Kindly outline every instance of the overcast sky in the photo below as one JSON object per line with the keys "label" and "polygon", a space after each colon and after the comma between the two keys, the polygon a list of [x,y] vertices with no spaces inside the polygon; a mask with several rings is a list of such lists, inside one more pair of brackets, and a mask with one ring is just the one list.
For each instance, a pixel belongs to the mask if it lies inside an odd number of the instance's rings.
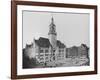
{"label": "overcast sky", "polygon": [[59,13],[51,12],[53,13],[49,12],[43,12],[27,11],[23,11],[23,48],[25,47],[26,43],[29,44],[32,42],[33,42],[33,38],[38,39],[39,37],[43,37],[48,38],[49,26],[49,25],[51,21],[52,16],[53,16],[55,25],[56,25],[57,39],[64,43],[66,43],[64,44],[68,47],[75,46],[73,45],[78,46],[82,43],[87,44],[85,45],[89,46],[89,14],[85,14],[71,13],[61,13],[57,12]]}

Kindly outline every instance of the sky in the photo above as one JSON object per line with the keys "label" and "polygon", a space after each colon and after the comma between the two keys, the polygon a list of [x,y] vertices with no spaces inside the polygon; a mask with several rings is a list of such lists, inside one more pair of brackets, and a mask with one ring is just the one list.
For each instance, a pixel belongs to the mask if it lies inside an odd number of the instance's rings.
{"label": "sky", "polygon": [[87,45],[88,47],[89,45],[89,16],[90,18],[89,14],[75,13],[63,13],[55,12],[57,13],[53,12],[44,12],[28,11],[23,11],[23,42],[22,40],[23,44],[23,47],[24,49],[26,44],[30,44],[32,43],[34,38],[37,39],[40,37],[43,37],[48,38],[49,26],[50,25],[52,16],[53,16],[55,25],[56,25],[57,39],[58,40],[59,40],[65,44],[67,46],[65,47],[79,46],[83,43]]}

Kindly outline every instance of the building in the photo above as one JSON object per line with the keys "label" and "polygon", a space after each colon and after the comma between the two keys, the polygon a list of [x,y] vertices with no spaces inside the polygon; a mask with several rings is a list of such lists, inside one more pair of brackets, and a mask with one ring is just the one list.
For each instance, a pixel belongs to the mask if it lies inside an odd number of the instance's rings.
{"label": "building", "polygon": [[54,24],[54,20],[52,16],[51,21],[51,22],[49,26],[48,38],[40,37],[38,40],[34,39],[33,38],[33,43],[29,45],[26,45],[25,52],[26,52],[28,57],[32,58],[36,57],[36,59],[37,59],[39,63],[45,63],[57,60],[60,60],[66,58],[66,46],[59,40],[57,40],[57,38],[56,25]]}
{"label": "building", "polygon": [[[27,57],[31,59],[29,60],[34,59],[36,59],[37,63],[49,66],[53,66],[58,65],[58,64],[59,62],[64,63],[62,62],[66,63],[66,59],[68,61],[70,59],[69,63],[72,63],[72,59],[74,62],[77,58],[78,60],[79,61],[87,62],[86,60],[90,58],[88,58],[89,56],[89,48],[84,44],[79,45],[81,46],[73,46],[69,48],[66,48],[66,45],[59,40],[57,40],[57,38],[56,25],[54,24],[54,20],[52,16],[51,21],[51,22],[49,26],[48,37],[48,38],[41,37],[38,39],[33,39],[33,42],[30,44],[26,44],[25,50],[24,48],[23,51]],[[68,66],[67,63],[66,65]],[[30,60],[29,62],[31,62]],[[57,61],[58,63],[56,63]],[[79,62],[81,63],[83,62]]]}
{"label": "building", "polygon": [[78,56],[84,56],[88,58],[89,56],[89,49],[85,44],[81,44],[78,48]]}
{"label": "building", "polygon": [[67,57],[74,57],[78,56],[78,47],[76,46],[74,46],[66,49],[67,51]]}
{"label": "building", "polygon": [[88,55],[89,51],[89,48],[84,44],[79,45],[81,46],[75,46],[68,48],[66,48],[66,57],[84,57],[88,58],[89,54]]}

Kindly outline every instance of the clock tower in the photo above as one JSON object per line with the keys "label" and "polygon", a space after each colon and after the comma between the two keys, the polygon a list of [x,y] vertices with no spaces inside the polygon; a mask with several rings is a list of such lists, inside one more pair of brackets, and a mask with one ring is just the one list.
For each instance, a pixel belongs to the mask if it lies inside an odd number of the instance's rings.
{"label": "clock tower", "polygon": [[54,20],[52,16],[51,21],[51,22],[49,26],[49,30],[48,34],[50,43],[53,49],[56,49],[57,43],[57,38],[56,25],[54,24]]}

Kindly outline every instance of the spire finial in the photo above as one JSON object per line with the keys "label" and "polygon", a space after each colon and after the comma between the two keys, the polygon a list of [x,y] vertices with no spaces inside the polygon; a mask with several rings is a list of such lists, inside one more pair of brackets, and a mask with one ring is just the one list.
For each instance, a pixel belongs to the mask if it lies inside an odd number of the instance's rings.
{"label": "spire finial", "polygon": [[53,14],[51,14],[52,18],[51,19],[52,23],[54,23]]}
{"label": "spire finial", "polygon": [[47,34],[52,34],[57,35],[56,30],[56,25],[54,23],[54,19],[52,14],[51,13],[52,18],[51,16],[51,22],[49,26],[50,28],[49,29],[49,33]]}
{"label": "spire finial", "polygon": [[52,23],[54,23],[54,20],[52,16]]}

